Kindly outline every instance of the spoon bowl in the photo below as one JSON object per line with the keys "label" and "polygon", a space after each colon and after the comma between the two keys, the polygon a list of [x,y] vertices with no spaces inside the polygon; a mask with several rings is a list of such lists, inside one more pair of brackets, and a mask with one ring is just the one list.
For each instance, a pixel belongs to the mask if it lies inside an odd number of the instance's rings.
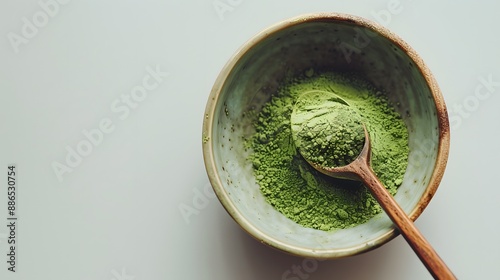
{"label": "spoon bowl", "polygon": [[368,166],[370,166],[371,154],[371,147],[369,139],[369,134],[365,126],[363,125],[365,141],[363,148],[357,158],[352,162],[347,165],[343,166],[335,167],[327,167],[317,163],[305,157],[304,158],[314,169],[323,174],[335,178],[352,180],[361,181],[362,179],[359,175],[357,170],[362,166],[372,168]]}
{"label": "spoon bowl", "polygon": [[[359,115],[347,101],[332,91],[318,90],[310,90],[300,94],[294,104],[292,113],[290,117],[292,136],[297,148],[309,164],[321,164],[321,166],[341,166],[349,164],[362,150],[366,143],[364,134],[366,130]],[[324,155],[328,156],[331,154],[342,154],[341,157],[334,160],[324,160]],[[318,151],[318,146],[325,147],[336,147],[331,150],[325,149]],[[345,140],[347,137],[354,142],[348,144]],[[322,139],[321,143],[314,142],[318,139]],[[344,145],[337,145],[340,143],[344,143]],[[337,144],[332,142],[337,140]],[[318,158],[322,159],[319,163]]]}

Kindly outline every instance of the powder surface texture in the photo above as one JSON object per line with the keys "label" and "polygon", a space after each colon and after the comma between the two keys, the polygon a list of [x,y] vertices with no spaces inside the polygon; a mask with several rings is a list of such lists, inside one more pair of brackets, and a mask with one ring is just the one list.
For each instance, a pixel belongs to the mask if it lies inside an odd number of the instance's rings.
{"label": "powder surface texture", "polygon": [[354,161],[361,152],[365,142],[364,131],[361,116],[346,102],[333,93],[325,91],[311,91],[300,94],[295,103],[291,117],[291,121],[292,135],[297,148],[305,159],[325,167],[338,167],[347,165]]}
{"label": "powder surface texture", "polygon": [[302,226],[327,231],[352,227],[365,222],[382,211],[376,200],[372,196],[366,187],[359,182],[332,178],[319,173],[310,166],[298,152],[292,135],[291,114],[298,97],[305,92],[318,90],[335,93],[348,103],[357,113],[369,132],[372,148],[372,167],[380,180],[392,194],[396,193],[398,186],[402,183],[408,160],[408,131],[400,116],[393,108],[383,92],[377,90],[367,82],[352,75],[330,73],[312,74],[310,69],[304,77],[293,79],[283,84],[276,94],[264,105],[255,122],[255,133],[248,143],[253,152],[250,158],[253,164],[256,179],[265,198],[276,210]]}

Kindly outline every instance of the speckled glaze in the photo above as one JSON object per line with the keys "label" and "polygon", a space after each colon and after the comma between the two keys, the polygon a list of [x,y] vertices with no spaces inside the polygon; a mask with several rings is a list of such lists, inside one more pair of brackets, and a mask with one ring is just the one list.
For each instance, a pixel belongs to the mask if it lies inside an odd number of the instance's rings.
{"label": "speckled glaze", "polygon": [[331,13],[319,13],[299,16],[279,23],[259,33],[240,48],[224,67],[216,80],[207,103],[203,127],[203,153],[208,176],[218,198],[227,211],[242,228],[259,241],[294,255],[316,258],[337,258],[361,253],[378,247],[395,237],[397,233],[388,217],[383,213],[356,227],[329,232],[305,228],[286,218],[265,201],[254,178],[251,164],[246,157],[252,152],[245,148],[244,140],[252,135],[255,114],[248,114],[249,109],[258,112],[286,77],[302,74],[309,68],[336,71],[356,71],[376,86],[386,91],[407,125],[410,133],[409,141],[410,147],[409,164],[404,179],[395,199],[414,221],[423,211],[436,191],[445,169],[449,148],[449,125],[447,112],[442,96],[435,80],[421,58],[400,38],[383,27],[365,19],[350,15]]}

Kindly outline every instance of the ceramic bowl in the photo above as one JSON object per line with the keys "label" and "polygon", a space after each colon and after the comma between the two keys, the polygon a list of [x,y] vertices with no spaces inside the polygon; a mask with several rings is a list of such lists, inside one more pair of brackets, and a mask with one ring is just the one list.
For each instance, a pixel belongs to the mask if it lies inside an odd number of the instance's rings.
{"label": "ceramic bowl", "polygon": [[428,204],[437,189],[446,166],[449,148],[449,124],[445,103],[435,80],[422,60],[412,48],[399,37],[380,25],[356,16],[332,13],[303,15],[280,22],[264,30],[252,38],[238,50],[223,68],[215,82],[206,107],[203,126],[203,151],[205,164],[209,179],[218,198],[227,211],[238,224],[252,236],[263,243],[292,254],[312,258],[336,258],[353,255],[376,248],[389,241],[398,234],[389,218],[383,213],[356,227],[329,232],[306,228],[286,218],[266,202],[254,177],[252,165],[248,159],[250,152],[245,146],[245,140],[253,134],[254,114],[247,114],[250,109],[258,112],[287,76],[298,75],[311,68],[325,70],[358,72],[377,87],[386,91],[404,120],[409,130],[409,164],[402,184],[394,197],[412,220],[416,219]]}

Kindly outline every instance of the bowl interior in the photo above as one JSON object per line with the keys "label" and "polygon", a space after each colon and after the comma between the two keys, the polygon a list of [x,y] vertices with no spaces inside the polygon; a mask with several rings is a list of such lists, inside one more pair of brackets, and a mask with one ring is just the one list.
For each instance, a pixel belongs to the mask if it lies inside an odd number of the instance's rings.
{"label": "bowl interior", "polygon": [[251,151],[245,148],[245,140],[252,136],[255,116],[263,105],[277,89],[286,77],[300,75],[311,68],[317,71],[343,71],[356,72],[379,88],[387,92],[408,127],[410,148],[409,163],[403,182],[395,198],[402,208],[415,219],[425,207],[434,193],[441,178],[447,155],[447,132],[447,116],[441,96],[433,79],[418,56],[403,42],[390,32],[363,19],[342,15],[325,15],[293,19],[276,25],[259,34],[240,49],[224,68],[216,81],[207,106],[204,128],[204,152],[207,169],[211,182],[221,202],[232,217],[249,233],[263,242],[285,251],[303,256],[332,258],[355,254],[377,247],[395,236],[391,221],[383,213],[356,227],[329,232],[305,228],[286,218],[265,201],[254,178],[252,166],[247,158]]}

